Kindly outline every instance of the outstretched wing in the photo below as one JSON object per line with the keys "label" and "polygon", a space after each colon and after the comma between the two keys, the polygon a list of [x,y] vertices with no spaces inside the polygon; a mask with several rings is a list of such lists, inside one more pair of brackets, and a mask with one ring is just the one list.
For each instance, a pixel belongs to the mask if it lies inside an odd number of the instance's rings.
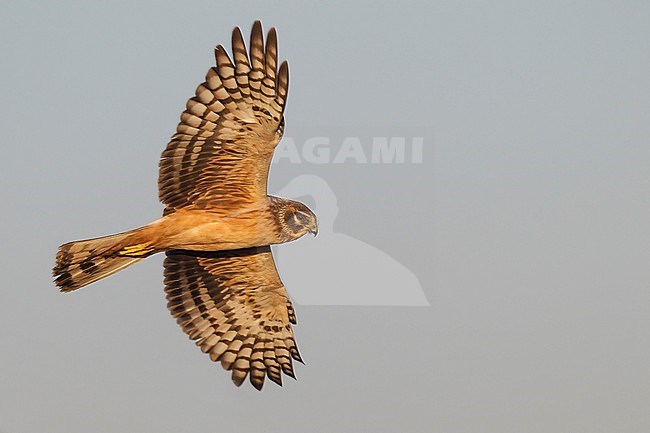
{"label": "outstretched wing", "polygon": [[166,205],[165,214],[190,205],[200,208],[220,208],[230,211],[265,198],[268,172],[273,152],[282,135],[284,126],[283,113],[288,91],[288,66],[285,60],[277,70],[277,37],[274,27],[269,31],[265,45],[260,21],[253,24],[250,41],[250,59],[239,27],[233,30],[232,41],[234,64],[221,44],[215,48],[216,66],[208,71],[205,82],[197,87],[195,96],[189,100],[176,132],[161,156],[159,167],[159,199]]}
{"label": "outstretched wing", "polygon": [[166,292],[169,310],[187,335],[214,361],[220,361],[225,370],[232,370],[232,380],[238,386],[242,384],[248,374],[255,389],[261,390],[266,376],[278,384],[282,384],[281,371],[295,379],[292,359],[302,362],[294,338],[291,323],[296,324],[294,312],[286,291],[279,278],[269,246],[219,252],[169,251],[164,262]]}

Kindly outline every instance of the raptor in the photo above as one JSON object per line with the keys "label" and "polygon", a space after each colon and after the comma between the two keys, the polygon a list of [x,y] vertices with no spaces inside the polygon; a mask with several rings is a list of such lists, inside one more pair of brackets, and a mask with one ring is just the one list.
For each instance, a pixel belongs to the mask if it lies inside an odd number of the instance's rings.
{"label": "raptor", "polygon": [[184,332],[213,360],[232,372],[232,380],[238,387],[248,377],[254,387],[261,391],[266,377],[281,385],[283,373],[294,378],[293,359],[302,363],[291,325],[297,323],[293,307],[276,269],[270,246],[295,240],[308,233],[317,234],[317,220],[313,212],[302,203],[267,195],[267,180],[273,152],[283,135],[285,106],[288,93],[288,65],[285,60],[278,67],[276,30],[271,27],[265,42],[261,24],[258,20],[252,27],[248,51],[239,27],[232,32],[232,59],[220,44],[215,50],[216,62],[187,104],[174,135],[162,154],[159,165],[159,199],[165,206],[162,217],[145,226],[119,234],[67,243],[59,248],[53,273],[56,284],[62,292],[71,292],[108,276],[157,253],[164,253],[164,281],[169,310]]}

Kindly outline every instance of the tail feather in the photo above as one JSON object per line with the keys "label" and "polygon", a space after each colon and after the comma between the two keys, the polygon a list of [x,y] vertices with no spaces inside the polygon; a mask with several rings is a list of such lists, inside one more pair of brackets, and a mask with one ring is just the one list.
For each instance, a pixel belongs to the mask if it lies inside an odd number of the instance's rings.
{"label": "tail feather", "polygon": [[70,292],[113,274],[145,258],[154,251],[144,249],[144,245],[130,245],[129,241],[137,230],[93,239],[65,243],[59,249],[56,256],[56,264],[53,270],[56,284],[62,292]]}

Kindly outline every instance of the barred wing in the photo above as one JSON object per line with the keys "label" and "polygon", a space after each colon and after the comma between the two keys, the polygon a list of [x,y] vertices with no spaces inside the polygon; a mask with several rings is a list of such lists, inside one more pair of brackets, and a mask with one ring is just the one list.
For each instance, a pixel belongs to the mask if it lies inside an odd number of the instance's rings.
{"label": "barred wing", "polygon": [[208,71],[205,82],[197,87],[195,96],[189,100],[175,134],[161,156],[159,167],[159,199],[166,205],[165,214],[172,212],[176,209],[192,205],[198,208],[212,208],[229,212],[266,197],[268,171],[274,149],[282,135],[284,126],[283,113],[288,91],[288,66],[285,60],[277,70],[277,36],[274,28],[269,31],[265,45],[260,21],[253,24],[250,41],[250,59],[239,27],[233,30],[232,41],[234,64],[221,44],[215,49],[216,65]]}
{"label": "barred wing", "polygon": [[170,311],[184,331],[214,361],[220,361],[225,370],[232,370],[232,380],[239,387],[248,375],[253,386],[260,391],[266,376],[277,384],[282,385],[281,371],[295,379],[292,359],[302,362],[295,342],[291,325],[296,323],[294,312],[286,291],[279,278],[269,246],[219,252],[169,251],[164,262],[166,294]]}

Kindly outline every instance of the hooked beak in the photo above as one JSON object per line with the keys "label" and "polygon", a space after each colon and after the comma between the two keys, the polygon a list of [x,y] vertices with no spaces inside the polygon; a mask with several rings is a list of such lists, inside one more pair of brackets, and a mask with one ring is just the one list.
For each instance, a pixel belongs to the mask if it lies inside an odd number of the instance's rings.
{"label": "hooked beak", "polygon": [[310,230],[308,231],[314,235],[314,238],[318,233],[318,227],[316,222],[314,220],[313,224],[311,224],[308,230]]}

